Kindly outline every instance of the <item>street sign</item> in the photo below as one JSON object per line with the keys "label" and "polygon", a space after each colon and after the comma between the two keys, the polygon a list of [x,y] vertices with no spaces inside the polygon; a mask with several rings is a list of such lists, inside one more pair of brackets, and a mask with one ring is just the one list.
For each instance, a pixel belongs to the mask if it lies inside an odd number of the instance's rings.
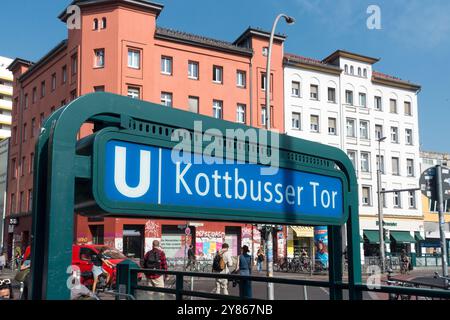
{"label": "street sign", "polygon": [[226,214],[229,219],[244,222],[254,220],[271,223],[286,222],[304,222],[308,220],[339,224],[344,220],[344,203],[342,178],[338,176],[327,176],[284,168],[280,168],[275,175],[261,175],[263,165],[246,163],[220,163],[217,158],[204,156],[204,162],[213,164],[207,165],[201,161],[196,161],[197,154],[184,153],[184,157],[195,160],[187,163],[173,161],[171,149],[135,142],[124,135],[110,133],[108,137],[97,137],[99,142],[95,148],[94,161],[97,165],[94,175],[94,196],[97,204],[107,212],[114,210],[140,212],[146,215],[150,212],[164,216],[171,216],[169,212],[190,212],[184,218],[214,219],[218,215],[213,211],[218,209],[221,215]]}
{"label": "street sign", "polygon": [[446,167],[442,167],[442,181],[443,199],[444,201],[449,200],[450,200],[450,168]]}

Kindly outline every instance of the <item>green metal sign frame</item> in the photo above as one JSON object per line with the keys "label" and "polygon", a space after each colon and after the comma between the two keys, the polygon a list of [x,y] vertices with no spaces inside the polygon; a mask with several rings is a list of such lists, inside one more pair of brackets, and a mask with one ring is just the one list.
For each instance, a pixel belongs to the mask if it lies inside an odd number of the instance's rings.
{"label": "green metal sign frame", "polygon": [[[71,263],[75,212],[87,212],[100,209],[113,216],[124,215],[142,216],[142,210],[123,210],[106,201],[87,202],[91,193],[89,189],[98,172],[98,167],[101,162],[101,152],[95,152],[103,140],[119,136],[133,141],[169,147],[173,146],[170,135],[171,130],[181,128],[192,132],[194,121],[202,121],[204,130],[215,128],[224,133],[226,129],[241,129],[246,130],[250,127],[188,112],[108,93],[94,93],[80,97],[54,113],[46,120],[36,146],[34,167],[32,267],[32,299],[68,299],[70,292],[66,285],[69,276],[66,272]],[[343,183],[345,221],[339,224],[335,222],[315,221],[305,215],[304,224],[327,224],[329,232],[329,255],[330,261],[329,278],[331,299],[342,299],[342,248],[342,227],[346,221],[347,228],[347,250],[349,261],[348,269],[349,299],[361,299],[361,291],[357,289],[361,282],[361,272],[357,182],[353,165],[345,153],[336,148],[280,134],[280,167],[293,169],[327,176],[338,177]],[[155,207],[150,216],[163,216],[168,218],[189,217],[200,219],[200,216],[194,216],[191,208],[162,211]],[[94,123],[94,134],[77,142],[77,134],[84,123]],[[234,215],[221,212],[215,212],[211,220],[233,220]],[[252,222],[252,217],[248,214],[248,222]],[[290,224],[285,219],[281,223]]]}

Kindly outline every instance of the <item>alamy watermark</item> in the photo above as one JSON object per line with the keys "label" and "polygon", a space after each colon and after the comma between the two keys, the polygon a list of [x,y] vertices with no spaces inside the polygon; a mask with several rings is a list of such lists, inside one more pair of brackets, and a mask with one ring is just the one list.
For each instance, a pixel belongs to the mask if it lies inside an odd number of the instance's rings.
{"label": "alamy watermark", "polygon": [[370,15],[367,19],[366,24],[368,29],[371,30],[378,30],[382,29],[381,20],[381,8],[377,5],[370,5],[367,9],[366,13]]}

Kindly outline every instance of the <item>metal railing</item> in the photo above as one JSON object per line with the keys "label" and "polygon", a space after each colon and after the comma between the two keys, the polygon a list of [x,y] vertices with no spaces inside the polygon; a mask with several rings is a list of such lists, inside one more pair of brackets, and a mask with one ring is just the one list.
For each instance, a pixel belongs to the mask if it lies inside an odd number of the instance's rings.
{"label": "metal railing", "polygon": [[[255,276],[246,276],[233,274],[209,273],[188,272],[176,271],[154,270],[136,268],[127,264],[118,264],[118,285],[122,288],[121,292],[130,295],[134,295],[136,290],[155,292],[174,295],[176,300],[183,300],[184,297],[193,297],[211,299],[234,300],[244,300],[248,299],[243,295],[243,290],[239,290],[239,295],[236,296],[190,290],[185,290],[185,279],[189,277],[200,277],[210,279],[225,279],[233,281],[245,281],[280,284],[301,286],[306,287],[316,287],[329,289],[329,300],[343,300],[343,290],[349,290],[349,299],[356,300],[362,300],[364,292],[368,292],[394,294],[442,299],[450,299],[450,290],[418,288],[395,286],[384,286],[380,285],[372,287],[363,284],[333,283],[326,281],[300,279],[274,278]],[[138,273],[147,273],[175,276],[175,288],[164,288],[152,287],[138,284],[137,277]],[[251,298],[251,300],[259,300],[257,299]]]}

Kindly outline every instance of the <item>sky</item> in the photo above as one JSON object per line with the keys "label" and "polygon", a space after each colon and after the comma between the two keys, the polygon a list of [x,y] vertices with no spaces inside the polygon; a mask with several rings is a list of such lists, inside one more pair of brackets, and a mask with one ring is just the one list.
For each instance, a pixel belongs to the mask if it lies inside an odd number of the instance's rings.
{"label": "sky", "polygon": [[[374,69],[421,85],[422,89],[419,95],[419,121],[421,150],[450,152],[450,1],[444,0],[249,0],[159,0],[165,7],[157,22],[161,26],[232,42],[249,26],[270,30],[276,14],[285,13],[294,17],[297,23],[289,26],[280,21],[276,31],[286,34],[285,51],[322,60],[338,48],[382,59],[374,65]],[[0,55],[36,61],[67,36],[67,29],[56,17],[72,0],[1,0],[0,19],[3,27],[0,44]],[[370,5],[378,5],[381,13],[381,29],[369,29],[366,22],[370,15],[367,10]]]}

